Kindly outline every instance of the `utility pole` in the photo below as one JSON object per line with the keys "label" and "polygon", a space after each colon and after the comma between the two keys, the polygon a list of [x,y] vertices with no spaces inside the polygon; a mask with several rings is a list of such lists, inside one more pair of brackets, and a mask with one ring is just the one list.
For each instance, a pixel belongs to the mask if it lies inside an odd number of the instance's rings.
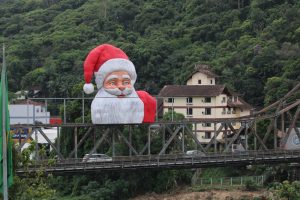
{"label": "utility pole", "polygon": [[7,167],[7,139],[6,132],[7,134],[6,125],[6,103],[7,105],[6,98],[6,91],[5,80],[6,72],[5,53],[5,46],[3,43],[3,61],[1,77],[2,99],[2,132],[3,150],[2,149],[3,156],[2,154],[3,162],[3,200],[8,200],[8,186]]}

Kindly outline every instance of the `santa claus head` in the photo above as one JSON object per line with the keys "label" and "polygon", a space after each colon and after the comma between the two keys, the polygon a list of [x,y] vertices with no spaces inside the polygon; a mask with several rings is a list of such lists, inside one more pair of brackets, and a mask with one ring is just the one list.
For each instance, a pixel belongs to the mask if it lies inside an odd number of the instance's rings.
{"label": "santa claus head", "polygon": [[120,49],[108,44],[103,44],[93,49],[88,55],[84,63],[84,77],[86,82],[83,89],[88,95],[94,91],[94,85],[91,83],[93,75],[95,76],[95,81],[97,85],[98,91],[95,98],[92,103],[91,107],[92,121],[95,124],[121,124],[149,122],[154,121],[156,102],[154,98],[147,93],[143,91],[136,92],[133,86],[137,77],[134,65],[128,58],[128,56]]}
{"label": "santa claus head", "polygon": [[94,87],[91,82],[94,74],[98,90],[103,86],[104,79],[107,77],[106,76],[113,72],[118,71],[123,71],[127,72],[130,77],[131,83],[133,86],[137,77],[134,65],[128,58],[128,56],[120,49],[109,44],[103,44],[93,49],[88,55],[84,63],[84,72],[85,84],[83,88],[84,92],[88,94],[92,93],[94,91]]}

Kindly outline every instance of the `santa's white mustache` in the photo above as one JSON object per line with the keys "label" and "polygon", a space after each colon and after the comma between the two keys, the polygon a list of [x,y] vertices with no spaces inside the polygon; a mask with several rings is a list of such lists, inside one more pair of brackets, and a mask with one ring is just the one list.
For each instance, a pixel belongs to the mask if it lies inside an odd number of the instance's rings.
{"label": "santa's white mustache", "polygon": [[105,89],[106,92],[112,95],[118,96],[122,95],[126,96],[132,93],[133,89],[131,88],[126,88],[123,90],[121,90],[117,88],[113,89]]}

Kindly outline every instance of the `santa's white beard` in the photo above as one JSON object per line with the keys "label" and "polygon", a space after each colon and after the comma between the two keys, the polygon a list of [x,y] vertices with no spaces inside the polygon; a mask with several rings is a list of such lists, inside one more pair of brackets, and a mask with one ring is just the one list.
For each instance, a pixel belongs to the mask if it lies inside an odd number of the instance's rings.
{"label": "santa's white beard", "polygon": [[100,88],[91,105],[91,116],[93,124],[125,124],[142,123],[144,116],[144,104],[138,96],[135,90],[133,89],[132,93],[124,97],[120,98],[105,91],[104,87]]}

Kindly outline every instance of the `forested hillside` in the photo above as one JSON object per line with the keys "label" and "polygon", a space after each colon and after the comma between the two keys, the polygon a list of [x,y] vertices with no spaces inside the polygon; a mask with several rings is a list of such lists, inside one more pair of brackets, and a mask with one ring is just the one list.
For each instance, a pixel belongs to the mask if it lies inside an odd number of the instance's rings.
{"label": "forested hillside", "polygon": [[83,82],[82,64],[88,52],[97,45],[104,43],[111,43],[123,49],[129,56],[137,68],[138,75],[137,88],[144,89],[155,95],[166,84],[184,84],[187,76],[192,72],[195,63],[203,63],[210,64],[218,75],[221,83],[225,83],[240,94],[250,103],[256,106],[262,106],[271,102],[285,94],[300,78],[300,1],[296,0],[164,0],[13,0],[0,0],[0,42],[4,41],[7,47],[7,57],[9,72],[9,90],[13,92],[23,89],[30,89],[39,85],[46,97],[76,96],[81,95]]}
{"label": "forested hillside", "polygon": [[[136,88],[145,90],[155,96],[165,84],[183,84],[193,70],[196,63],[209,64],[219,77],[219,83],[224,83],[239,94],[253,106],[262,107],[273,102],[282,96],[300,81],[300,0],[295,0],[0,0],[0,42],[6,44],[9,87],[10,92],[40,88],[44,97],[82,97],[83,75],[83,61],[90,50],[101,43],[111,43],[123,49],[134,63],[138,73]],[[39,172],[36,177],[23,179],[15,176],[14,186],[10,190],[11,199],[50,199],[83,199],[87,200],[110,199],[124,199],[148,192],[163,192],[189,183],[194,172],[190,170],[140,170],[142,171],[111,173],[98,173],[79,176],[51,177],[41,178]],[[69,155],[74,141],[72,131],[61,129],[60,150],[63,155]],[[133,134],[133,140],[137,145],[137,149],[142,149],[146,140],[146,127],[142,127]],[[74,101],[67,108],[74,121],[80,118],[81,106]],[[77,152],[80,157],[90,150],[94,144],[91,137]],[[117,141],[116,152],[120,155],[128,155],[128,148]],[[159,134],[152,142],[151,151],[157,154],[161,139]],[[227,176],[244,175],[242,169],[225,169]],[[16,162],[24,163],[29,162],[30,149],[34,150],[34,146],[24,153],[26,159],[15,157]],[[104,146],[99,152],[111,154],[110,146]],[[85,132],[84,128],[78,130],[78,138],[82,137]],[[124,128],[124,135],[128,134],[128,129]]]}

